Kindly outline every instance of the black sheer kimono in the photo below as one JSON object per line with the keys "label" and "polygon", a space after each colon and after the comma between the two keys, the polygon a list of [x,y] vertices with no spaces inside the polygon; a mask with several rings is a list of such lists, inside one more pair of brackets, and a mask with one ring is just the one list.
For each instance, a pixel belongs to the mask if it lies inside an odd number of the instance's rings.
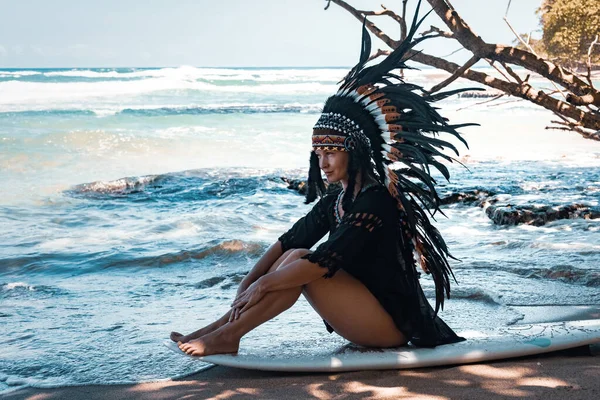
{"label": "black sheer kimono", "polygon": [[[413,265],[406,265],[401,255],[399,221],[399,212],[395,201],[383,186],[376,186],[362,191],[357,197],[338,225],[335,218],[334,209],[338,192],[329,194],[320,199],[308,214],[295,223],[293,227],[279,238],[284,251],[294,248],[302,248],[309,249],[329,231],[329,239],[317,247],[316,251],[302,257],[327,269],[323,277],[332,277],[341,268],[363,283],[391,316],[399,330],[416,346],[431,347],[465,340],[456,335],[434,312],[423,292],[419,280],[419,276]],[[332,332],[332,328],[325,322],[328,330]]]}

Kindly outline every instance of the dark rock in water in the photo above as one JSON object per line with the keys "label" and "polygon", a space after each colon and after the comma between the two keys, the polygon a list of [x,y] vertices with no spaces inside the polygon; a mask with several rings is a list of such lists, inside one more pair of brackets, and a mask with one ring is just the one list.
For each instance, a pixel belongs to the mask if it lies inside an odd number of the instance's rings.
{"label": "dark rock in water", "polygon": [[535,226],[542,226],[549,222],[562,219],[572,219],[576,218],[593,219],[600,218],[600,210],[581,204],[575,204],[558,207],[546,206],[514,206],[510,205],[491,205],[485,210],[488,217],[497,225],[510,225],[527,224]]}
{"label": "dark rock in water", "polygon": [[303,180],[291,179],[285,177],[281,177],[281,180],[288,184],[288,189],[296,190],[299,194],[306,195],[307,191],[307,188],[306,181]]}
{"label": "dark rock in water", "polygon": [[[488,200],[489,197],[495,196],[495,193],[485,190],[476,189],[471,191],[452,193],[442,198],[441,199],[441,205],[445,205],[459,203],[470,204],[482,207],[484,203],[494,202],[494,200]],[[306,181],[281,177],[282,181],[288,184],[288,189],[294,190],[303,195],[306,195],[307,189]],[[333,183],[329,185],[325,183],[327,189],[327,193],[337,190],[341,185],[338,183]]]}
{"label": "dark rock in water", "polygon": [[195,285],[194,286],[199,289],[207,288],[212,287],[218,284],[226,279],[226,277],[222,276],[218,276],[210,278],[209,278],[200,282]]}
{"label": "dark rock in water", "polygon": [[453,193],[449,195],[442,198],[440,204],[445,205],[459,203],[469,204],[473,204],[481,207],[488,198],[495,195],[495,193],[489,191],[483,190],[471,190],[473,191]]}
{"label": "dark rock in water", "polygon": [[[497,195],[493,192],[481,189],[469,190],[471,191],[452,193],[440,199],[440,205],[446,205],[460,203],[485,208],[486,215],[497,225],[512,225],[527,224],[537,226],[542,226],[549,222],[562,219],[573,219],[577,218],[592,219],[600,218],[600,209],[580,204],[567,205],[559,207],[547,206],[515,206],[508,204],[500,205],[496,205],[499,200],[493,196]],[[287,183],[289,189],[295,190],[301,194],[305,195],[307,190],[306,181],[281,177],[282,180]],[[327,186],[327,193],[339,187],[338,182]]]}
{"label": "dark rock in water", "polygon": [[[281,177],[281,180],[288,184],[288,189],[296,190],[299,194],[306,195],[307,191],[307,185],[305,180],[291,179],[285,177]],[[327,184],[325,181],[326,193],[328,193],[335,190],[342,185],[338,183]]]}

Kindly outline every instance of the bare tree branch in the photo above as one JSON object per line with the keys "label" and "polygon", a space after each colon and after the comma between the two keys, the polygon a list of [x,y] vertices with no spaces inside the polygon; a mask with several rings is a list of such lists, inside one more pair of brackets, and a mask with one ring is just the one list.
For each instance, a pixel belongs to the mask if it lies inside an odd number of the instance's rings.
{"label": "bare tree branch", "polygon": [[465,50],[467,50],[463,48],[465,47],[461,47],[457,49],[446,55],[442,56],[442,58],[446,58],[455,54],[459,52],[460,51]]}
{"label": "bare tree branch", "polygon": [[508,73],[520,84],[523,84],[523,80],[519,77],[519,75],[514,72],[506,63],[501,63],[501,64],[507,72]]}
{"label": "bare tree branch", "polygon": [[600,93],[596,94],[597,95],[590,94],[583,96],[579,96],[572,94],[567,94],[567,101],[572,104],[577,106],[592,105],[600,105]]}
{"label": "bare tree branch", "polygon": [[438,33],[434,37],[454,38],[454,36],[451,32],[447,32],[440,29],[432,25],[431,24],[430,29],[421,33],[421,37],[431,33]]}
{"label": "bare tree branch", "polygon": [[442,82],[436,85],[429,90],[428,93],[432,94],[447,86],[461,76],[464,72],[470,68],[479,61],[479,57],[473,55],[463,66],[458,69],[448,78]]}
{"label": "bare tree branch", "polygon": [[[529,37],[527,42],[523,41],[523,40],[520,35],[516,32],[508,20],[507,16],[511,3],[511,1],[509,0],[506,12],[504,18],[503,18],[506,23],[517,39],[531,52],[534,56],[539,57],[532,47],[529,44]],[[568,98],[566,96],[563,92],[552,80],[551,82],[552,84],[559,93],[566,99]]]}
{"label": "bare tree branch", "polygon": [[[409,0],[403,0],[402,9],[402,17],[403,21],[406,21],[406,11],[407,1]],[[404,28],[401,32],[401,40],[403,40],[405,39],[407,34],[406,29],[406,24],[404,24]]]}
{"label": "bare tree branch", "polygon": [[575,94],[581,96],[589,94],[598,93],[594,88],[571,72],[553,63],[543,59],[529,52],[514,47],[487,43],[479,36],[477,36],[455,10],[450,8],[446,0],[427,0],[435,12],[451,30],[457,40],[465,47],[481,58],[488,58],[496,61],[512,63],[536,72],[548,79],[566,88]]}
{"label": "bare tree branch", "polygon": [[510,78],[503,72],[495,65],[493,60],[487,60],[486,58],[486,60],[490,65],[491,66],[504,77],[505,80],[510,82]]}
{"label": "bare tree branch", "polygon": [[356,10],[366,16],[380,16],[385,15],[390,17],[402,25],[405,21],[398,15],[394,12],[388,9],[383,5],[380,6],[384,9],[380,11],[378,11]]}
{"label": "bare tree branch", "polygon": [[[393,49],[397,47],[399,43],[392,39],[374,24],[366,19],[365,24],[366,28],[370,31],[387,45]],[[326,0],[330,3],[331,1],[344,9],[354,16],[361,22],[363,21],[364,15],[359,12],[359,11],[342,0]]]}
{"label": "bare tree branch", "polygon": [[591,86],[593,87],[594,86],[591,78],[591,56],[592,50],[595,45],[600,45],[598,42],[599,36],[597,34],[594,40],[590,45],[588,49],[587,56],[587,63],[586,61],[587,73],[586,78]]}
{"label": "bare tree branch", "polygon": [[378,49],[378,51],[369,57],[367,61],[370,61],[374,59],[383,55],[387,56],[388,55],[392,52],[388,50],[386,50]]}
{"label": "bare tree branch", "polygon": [[[502,91],[510,95],[524,99],[552,111],[556,111],[560,112],[565,116],[579,122],[588,129],[595,130],[600,130],[600,116],[592,113],[587,113],[579,109],[575,106],[550,96],[541,91],[537,91],[525,81],[523,85],[498,79],[481,72],[469,69],[464,72],[463,77],[468,79]],[[432,66],[452,73],[461,67],[456,64],[434,56],[421,52],[411,51],[410,56],[413,61]]]}

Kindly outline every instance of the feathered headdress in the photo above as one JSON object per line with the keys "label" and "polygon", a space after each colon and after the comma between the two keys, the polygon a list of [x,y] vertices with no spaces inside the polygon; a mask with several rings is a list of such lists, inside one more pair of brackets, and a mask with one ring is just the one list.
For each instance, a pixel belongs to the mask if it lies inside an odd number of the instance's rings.
{"label": "feathered headdress", "polygon": [[[430,222],[428,212],[432,218],[439,210],[440,200],[435,187],[436,181],[431,175],[431,166],[449,180],[449,171],[436,157],[452,162],[453,158],[441,152],[448,147],[458,155],[457,149],[449,142],[436,138],[439,133],[444,132],[451,134],[467,146],[466,142],[455,129],[475,124],[449,125],[430,103],[468,89],[455,90],[432,95],[427,94],[422,87],[406,82],[399,76],[391,72],[395,69],[410,69],[405,64],[409,50],[428,37],[413,39],[417,29],[426,16],[418,20],[419,1],[413,22],[405,40],[388,56],[378,64],[367,66],[371,51],[371,40],[364,23],[360,59],[343,80],[337,93],[327,99],[322,114],[313,130],[313,149],[348,151],[368,156],[376,173],[375,179],[379,180],[397,201],[401,214],[401,238],[409,253],[403,257],[414,268],[418,262],[423,270],[432,275],[436,289],[436,301],[435,314],[443,306],[444,298],[450,294],[450,276],[454,277],[447,258],[452,258],[440,233]],[[308,200],[323,192],[324,186],[313,150],[308,182],[309,190]]]}

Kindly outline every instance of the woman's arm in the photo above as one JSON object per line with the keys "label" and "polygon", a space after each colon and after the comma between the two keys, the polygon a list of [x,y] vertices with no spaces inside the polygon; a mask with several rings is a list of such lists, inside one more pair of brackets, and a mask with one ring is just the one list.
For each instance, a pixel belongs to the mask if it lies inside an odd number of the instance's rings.
{"label": "woman's arm", "polygon": [[282,246],[280,240],[271,245],[269,248],[258,261],[252,269],[241,282],[240,287],[243,287],[243,291],[247,287],[265,274],[269,269],[283,254]]}
{"label": "woman's arm", "polygon": [[260,288],[264,293],[302,286],[323,277],[327,270],[320,266],[305,259],[299,259],[271,273],[260,278],[257,282]]}
{"label": "woman's arm", "polygon": [[237,319],[239,315],[249,309],[264,297],[268,292],[303,286],[308,283],[321,278],[324,274],[324,268],[305,259],[300,259],[261,277],[254,282],[244,291],[238,294],[231,307],[235,310],[230,320]]}

